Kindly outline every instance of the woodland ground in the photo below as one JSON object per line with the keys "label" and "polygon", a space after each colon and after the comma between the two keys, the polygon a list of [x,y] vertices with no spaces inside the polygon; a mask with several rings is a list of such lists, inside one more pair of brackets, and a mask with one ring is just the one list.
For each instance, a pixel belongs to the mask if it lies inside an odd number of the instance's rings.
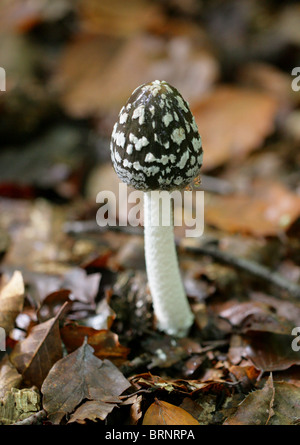
{"label": "woodland ground", "polygon": [[[100,423],[109,425],[280,424],[300,424],[300,130],[300,92],[292,90],[292,69],[300,65],[299,2],[245,0],[213,1],[81,0],[31,1],[11,0],[0,4],[0,66],[6,70],[6,92],[0,92],[0,252],[1,256],[0,325],[6,332],[6,351],[0,352],[0,424],[33,424]],[[187,338],[175,339],[157,331],[145,271],[142,227],[98,227],[96,223],[96,195],[101,189],[117,192],[119,183],[110,163],[109,138],[120,109],[137,85],[160,78],[175,86],[189,102],[203,140],[204,159],[200,184],[193,187],[205,191],[205,232],[201,238],[184,238],[185,227],[175,227],[180,267],[195,322]]]}

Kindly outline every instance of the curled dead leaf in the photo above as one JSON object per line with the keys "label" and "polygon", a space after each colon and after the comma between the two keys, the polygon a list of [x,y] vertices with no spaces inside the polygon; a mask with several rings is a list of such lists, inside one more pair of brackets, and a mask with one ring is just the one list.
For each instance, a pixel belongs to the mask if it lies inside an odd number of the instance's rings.
{"label": "curled dead leaf", "polygon": [[50,319],[43,323],[37,325],[32,328],[28,336],[17,344],[10,355],[10,360],[22,375],[25,382],[35,385],[40,388],[46,376],[54,363],[62,357],[62,348],[59,330],[59,318],[61,317],[65,310],[67,304],[66,302],[59,312],[56,317]]}
{"label": "curled dead leaf", "polygon": [[[55,363],[46,378],[42,386],[41,390],[43,394],[43,405],[48,414],[48,417],[52,423],[59,424],[62,419],[65,415],[74,411],[84,399],[100,401],[109,404],[118,402],[120,394],[129,388],[130,384],[116,367],[108,360],[101,360],[94,356],[94,350],[85,340],[82,346],[70,354]],[[79,419],[87,416],[88,407],[84,407],[74,416]],[[93,408],[91,416],[93,419],[100,416],[99,411],[95,412]],[[101,407],[101,419],[104,413],[103,407]],[[107,415],[109,410],[106,406]]]}
{"label": "curled dead leaf", "polygon": [[117,366],[122,364],[126,359],[129,352],[129,349],[121,345],[119,342],[117,334],[105,329],[97,330],[93,328],[85,326],[80,326],[73,323],[67,323],[61,330],[61,337],[69,353],[81,346],[86,336],[87,338],[87,342],[93,347],[95,356],[102,359],[106,358],[112,361]]}

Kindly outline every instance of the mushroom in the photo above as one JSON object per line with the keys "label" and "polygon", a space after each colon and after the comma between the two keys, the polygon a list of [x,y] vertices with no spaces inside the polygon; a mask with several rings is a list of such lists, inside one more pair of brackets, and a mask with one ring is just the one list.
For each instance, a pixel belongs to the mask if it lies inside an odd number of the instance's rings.
{"label": "mushroom", "polygon": [[[169,218],[168,225],[162,221],[160,203],[157,197],[157,192],[169,192],[184,188],[192,182],[199,174],[203,156],[201,140],[196,123],[187,103],[176,89],[165,81],[156,80],[137,87],[119,113],[118,120],[114,126],[111,139],[111,156],[114,169],[121,180],[136,189],[144,192],[144,233],[146,268],[149,286],[152,298],[154,311],[158,324],[158,328],[170,335],[181,337],[186,335],[194,320],[184,289],[180,274],[174,240],[173,217]],[[158,224],[153,224],[153,216],[157,216]],[[172,216],[171,199],[169,212]]]}

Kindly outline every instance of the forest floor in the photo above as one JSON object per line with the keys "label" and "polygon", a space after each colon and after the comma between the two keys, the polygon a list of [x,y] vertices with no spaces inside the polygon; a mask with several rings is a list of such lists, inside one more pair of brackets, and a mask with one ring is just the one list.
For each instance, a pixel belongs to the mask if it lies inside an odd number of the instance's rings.
{"label": "forest floor", "polygon": [[[81,0],[75,3],[68,0],[23,2],[15,0],[0,5],[0,64],[6,71],[6,91],[0,91],[0,273],[0,334],[7,334],[0,353],[0,424],[56,424],[97,422],[108,425],[270,425],[294,425],[300,422],[300,91],[292,69],[300,64],[300,7],[296,2],[257,1],[199,1]],[[204,156],[201,181],[191,187],[205,192],[204,235],[196,238],[185,238],[185,225],[174,229],[183,282],[195,320],[188,336],[178,339],[158,331],[145,271],[143,227],[98,226],[96,196],[100,190],[111,190],[118,196],[119,181],[110,162],[109,144],[112,127],[123,104],[139,84],[161,78],[175,86],[188,101],[202,137]],[[116,207],[116,219],[127,218],[128,209]]]}

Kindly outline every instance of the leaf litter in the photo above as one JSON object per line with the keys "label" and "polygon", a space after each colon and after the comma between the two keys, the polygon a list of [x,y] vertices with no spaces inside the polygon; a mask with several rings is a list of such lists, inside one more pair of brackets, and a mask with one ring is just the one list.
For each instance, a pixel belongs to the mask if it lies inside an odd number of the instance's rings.
{"label": "leaf litter", "polygon": [[[299,8],[290,1],[276,9],[255,0],[250,10],[239,2],[230,2],[230,8],[213,0],[205,14],[199,2],[144,2],[115,0],[107,2],[80,1],[77,8],[68,0],[33,2],[28,5],[16,0],[0,4],[2,46],[0,56],[7,69],[8,90],[0,98],[1,127],[0,178],[0,325],[5,331],[5,351],[0,350],[0,423],[86,424],[94,422],[113,425],[300,424],[300,356],[293,328],[299,326],[299,234],[299,95],[291,89],[291,69],[296,65],[300,42],[298,26]],[[108,140],[119,110],[135,87],[154,78],[162,78],[175,85],[189,101],[203,139],[204,158],[202,183],[194,184],[195,190],[205,190],[205,229],[202,238],[183,240],[185,226],[175,229],[180,267],[195,322],[188,336],[179,340],[158,332],[145,272],[142,227],[97,227],[95,198],[100,189],[117,191],[119,183],[111,169]],[[116,219],[128,216],[117,207]]]}

